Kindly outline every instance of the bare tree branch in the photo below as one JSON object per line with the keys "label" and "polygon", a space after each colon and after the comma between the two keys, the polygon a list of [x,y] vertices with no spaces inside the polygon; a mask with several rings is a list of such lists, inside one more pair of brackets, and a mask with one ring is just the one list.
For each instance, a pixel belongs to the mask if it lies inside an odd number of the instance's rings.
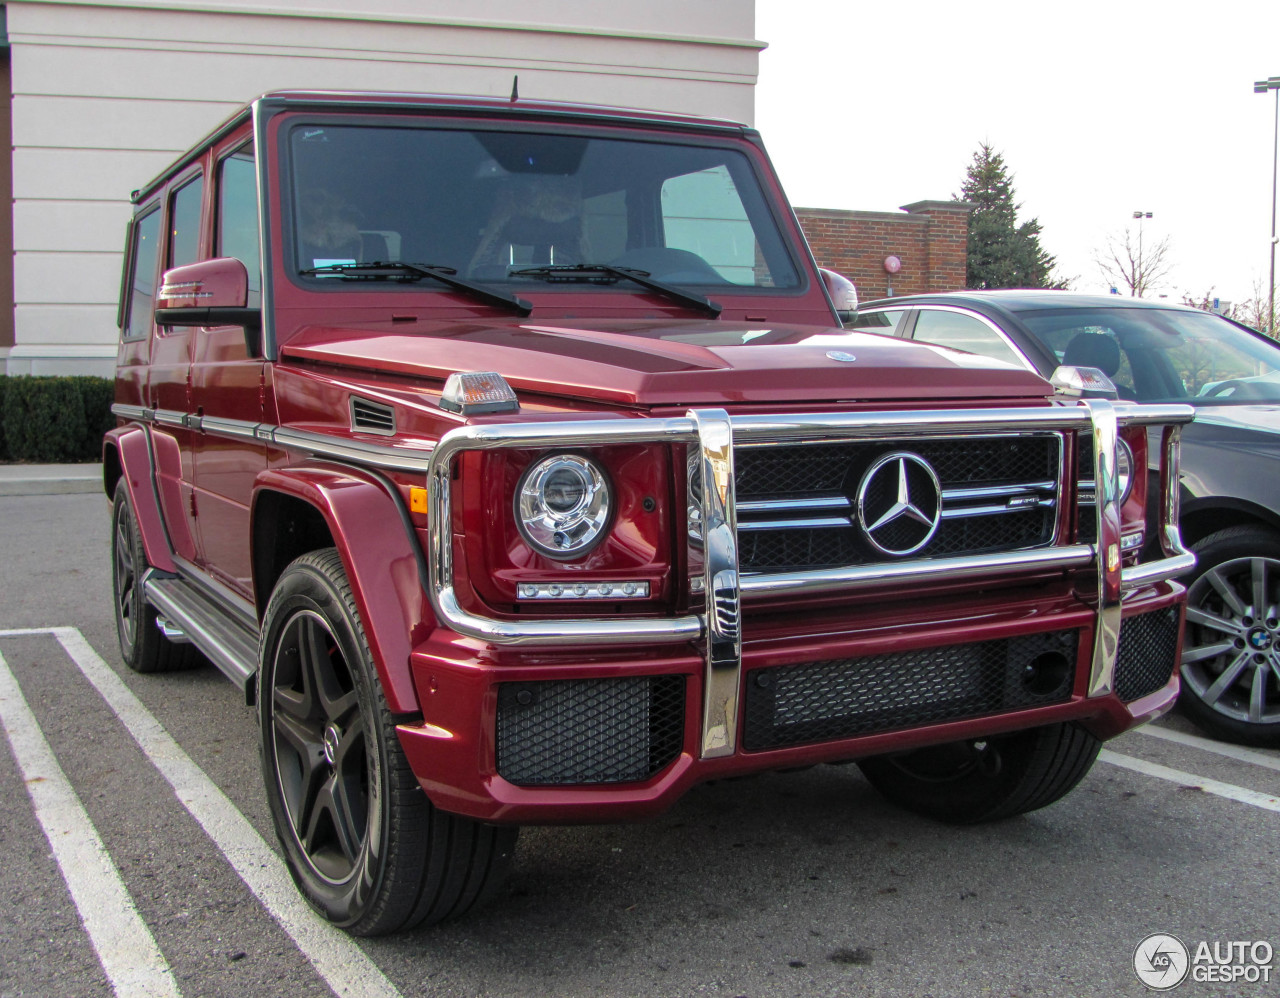
{"label": "bare tree branch", "polygon": [[1122,237],[1109,236],[1104,247],[1093,254],[1095,262],[1105,277],[1116,287],[1124,286],[1132,297],[1143,297],[1166,277],[1173,263],[1168,258],[1170,247],[1170,237],[1143,241],[1140,232],[1136,238],[1131,229],[1126,228]]}

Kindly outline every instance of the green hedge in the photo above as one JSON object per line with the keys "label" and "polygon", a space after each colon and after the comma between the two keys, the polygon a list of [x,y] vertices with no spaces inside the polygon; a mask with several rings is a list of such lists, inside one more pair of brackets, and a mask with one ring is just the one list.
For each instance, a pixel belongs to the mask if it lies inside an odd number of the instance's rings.
{"label": "green hedge", "polygon": [[114,385],[110,379],[85,376],[51,377],[0,377],[0,460],[40,462],[80,462],[101,460],[102,435],[116,423],[109,409],[114,395]]}

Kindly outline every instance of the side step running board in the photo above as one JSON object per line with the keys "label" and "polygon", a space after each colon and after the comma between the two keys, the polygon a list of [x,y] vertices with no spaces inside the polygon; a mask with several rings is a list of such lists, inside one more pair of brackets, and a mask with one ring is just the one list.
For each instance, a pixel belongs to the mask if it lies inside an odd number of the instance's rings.
{"label": "side step running board", "polygon": [[245,693],[246,701],[251,703],[255,692],[253,680],[258,666],[258,634],[207,596],[193,584],[179,577],[161,577],[149,574],[144,580],[144,596],[171,625],[176,627],[234,683]]}

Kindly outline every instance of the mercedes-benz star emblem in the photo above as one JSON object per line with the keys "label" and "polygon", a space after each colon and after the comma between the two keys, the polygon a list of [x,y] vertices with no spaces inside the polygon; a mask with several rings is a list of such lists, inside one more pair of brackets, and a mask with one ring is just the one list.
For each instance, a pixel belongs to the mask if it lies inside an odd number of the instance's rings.
{"label": "mercedes-benz star emblem", "polygon": [[859,484],[856,511],[859,523],[870,545],[881,553],[897,557],[913,554],[925,546],[937,530],[942,515],[941,486],[935,470],[924,458],[911,452],[899,451],[882,455],[868,467]]}

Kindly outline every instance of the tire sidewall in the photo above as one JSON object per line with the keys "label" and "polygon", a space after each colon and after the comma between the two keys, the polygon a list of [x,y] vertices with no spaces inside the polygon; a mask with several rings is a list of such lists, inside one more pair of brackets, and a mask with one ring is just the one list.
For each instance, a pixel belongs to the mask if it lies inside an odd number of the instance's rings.
{"label": "tire sidewall", "polygon": [[[261,759],[269,806],[290,872],[301,893],[327,920],[346,928],[361,920],[378,898],[385,872],[389,839],[390,810],[385,777],[389,767],[388,750],[377,708],[380,694],[371,664],[371,658],[359,620],[351,618],[341,594],[311,556],[304,556],[286,569],[272,595],[265,614],[260,657],[259,717]],[[330,883],[316,871],[293,829],[283,800],[274,745],[273,698],[276,646],[289,623],[299,612],[315,612],[325,620],[348,666],[365,726],[369,792],[369,818],[362,847],[350,877],[338,884]]]}
{"label": "tire sidewall", "polygon": [[[130,667],[135,667],[142,627],[144,626],[140,585],[140,565],[137,556],[139,546],[137,542],[138,526],[125,488],[122,484],[117,487],[113,501],[111,536],[112,580],[113,607],[119,648],[123,659]],[[131,637],[126,637],[124,620],[121,613],[120,584],[117,570],[120,523],[127,522],[127,531],[131,549],[129,553],[133,564],[133,592],[131,596],[133,619],[133,633]]]}
{"label": "tire sidewall", "polygon": [[[1198,607],[1192,600],[1193,590],[1210,570],[1234,560],[1263,558],[1280,563],[1280,536],[1269,530],[1260,527],[1231,529],[1210,535],[1191,546],[1198,558],[1194,572],[1182,578],[1188,590],[1188,609]],[[1190,718],[1214,734],[1242,744],[1265,745],[1280,745],[1280,723],[1256,724],[1224,715],[1203,700],[1183,676],[1181,663],[1178,674],[1182,677],[1180,707]],[[1196,626],[1190,620],[1187,627]]]}

